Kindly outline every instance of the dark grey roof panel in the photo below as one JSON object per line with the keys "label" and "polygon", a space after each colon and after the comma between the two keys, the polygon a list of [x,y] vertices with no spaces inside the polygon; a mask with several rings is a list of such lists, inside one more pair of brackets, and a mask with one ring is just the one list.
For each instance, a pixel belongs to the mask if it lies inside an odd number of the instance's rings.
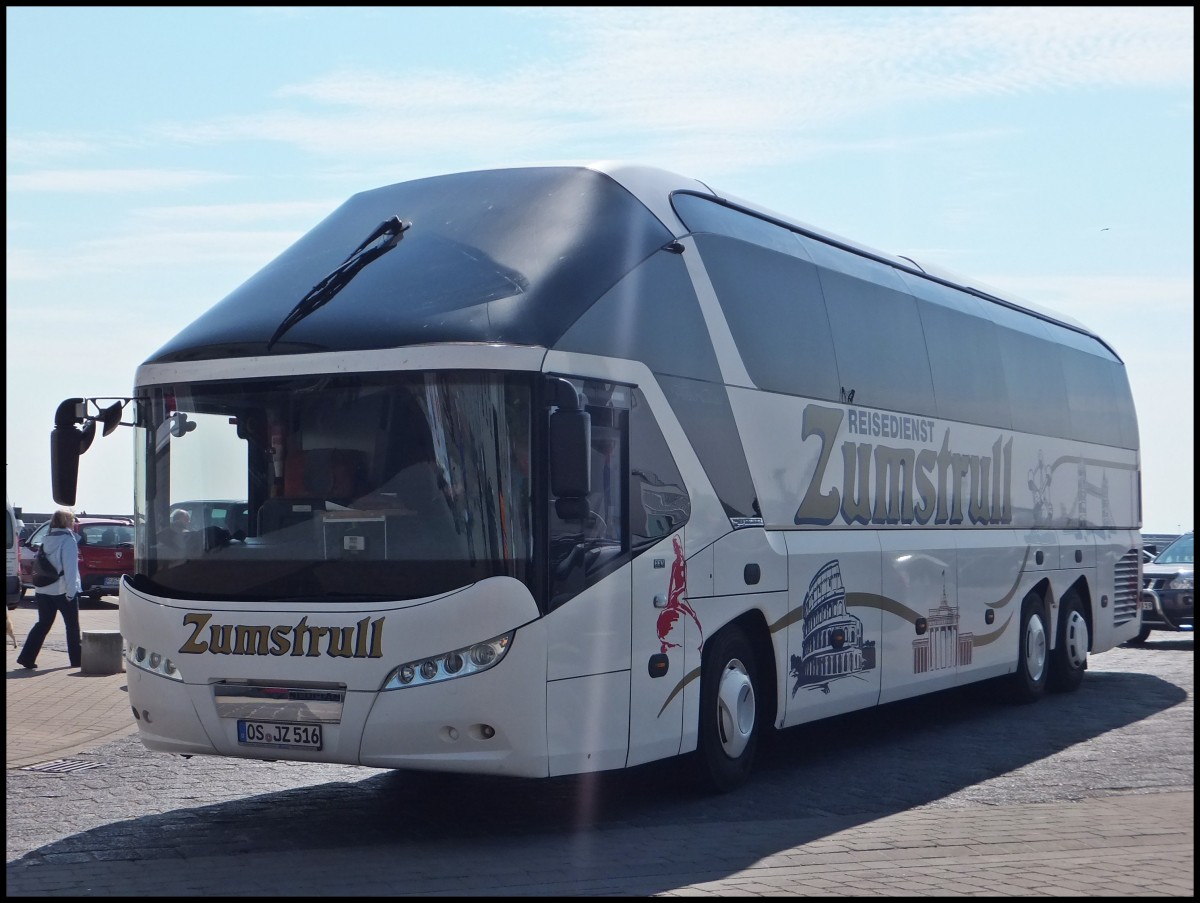
{"label": "dark grey roof panel", "polygon": [[[551,347],[579,316],[629,271],[673,239],[672,233],[640,202],[608,175],[579,167],[532,167],[453,174],[396,184],[355,195],[274,260],[149,357],[148,363],[266,354],[373,349],[443,341],[500,342]],[[286,331],[268,353],[267,343],[298,302],[342,263],[384,222],[393,217],[412,224],[397,243],[363,267],[336,294]]]}
{"label": "dark grey roof panel", "polygon": [[576,321],[557,343],[555,349],[642,361],[656,374],[720,382],[721,374],[704,319],[682,255],[661,250],[625,277]]}

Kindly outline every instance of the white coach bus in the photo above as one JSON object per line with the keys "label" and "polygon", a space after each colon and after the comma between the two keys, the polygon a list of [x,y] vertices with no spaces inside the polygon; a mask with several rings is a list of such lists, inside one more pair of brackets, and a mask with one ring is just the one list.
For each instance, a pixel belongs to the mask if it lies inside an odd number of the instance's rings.
{"label": "white coach bus", "polygon": [[[73,505],[79,456],[101,427],[134,427],[138,568],[120,587],[120,623],[127,647],[129,697],[144,745],[169,752],[538,777],[617,769],[688,754],[709,786],[728,791],[747,779],[762,732],[974,682],[1002,680],[1020,701],[1079,686],[1090,656],[1138,635],[1141,509],[1138,428],[1124,365],[1110,345],[1078,323],[807,226],[668,172],[633,166],[507,168],[419,179],[357,194],[142,364],[130,398],[70,398],[58,407],[52,441],[55,500]],[[212,499],[228,512],[223,526],[172,524],[173,505]]]}

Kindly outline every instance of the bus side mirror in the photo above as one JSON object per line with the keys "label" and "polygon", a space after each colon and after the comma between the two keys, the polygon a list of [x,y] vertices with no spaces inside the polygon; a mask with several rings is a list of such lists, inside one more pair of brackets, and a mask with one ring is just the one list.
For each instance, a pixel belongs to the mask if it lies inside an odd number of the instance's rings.
{"label": "bus side mirror", "polygon": [[551,493],[557,498],[584,499],[591,490],[590,484],[591,426],[590,415],[582,408],[577,390],[568,380],[552,376],[548,381],[551,403],[557,407],[549,416],[549,454]]}
{"label": "bus side mirror", "polygon": [[74,506],[76,497],[79,462],[83,444],[84,434],[72,426],[65,427],[57,426],[52,430],[50,456],[52,492],[55,503],[69,507]]}
{"label": "bus side mirror", "polygon": [[[98,398],[67,398],[56,409],[51,437],[51,452],[50,456],[52,495],[57,504],[71,507],[75,504],[80,456],[87,450],[95,439],[99,423],[102,436],[108,436],[121,422],[121,415],[129,399],[119,399],[105,408],[100,408]],[[98,409],[96,416],[89,415],[89,403]]]}
{"label": "bus side mirror", "polygon": [[591,491],[590,483],[591,467],[590,463],[591,443],[590,415],[586,411],[559,409],[550,415],[549,434],[551,478],[551,493],[557,497],[583,498]]}

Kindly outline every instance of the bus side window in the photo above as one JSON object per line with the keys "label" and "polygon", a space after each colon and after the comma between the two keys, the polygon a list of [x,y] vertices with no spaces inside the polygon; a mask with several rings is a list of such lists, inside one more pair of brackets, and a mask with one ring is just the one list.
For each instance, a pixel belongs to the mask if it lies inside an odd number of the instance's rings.
{"label": "bus side window", "polygon": [[630,417],[630,449],[629,512],[632,553],[636,555],[682,527],[690,518],[690,498],[669,448],[643,394],[634,389]]}
{"label": "bus side window", "polygon": [[588,407],[592,418],[591,492],[583,505],[574,499],[550,499],[549,535],[550,551],[550,608],[558,607],[623,562],[628,547],[626,458],[628,418],[626,410],[606,407]]}

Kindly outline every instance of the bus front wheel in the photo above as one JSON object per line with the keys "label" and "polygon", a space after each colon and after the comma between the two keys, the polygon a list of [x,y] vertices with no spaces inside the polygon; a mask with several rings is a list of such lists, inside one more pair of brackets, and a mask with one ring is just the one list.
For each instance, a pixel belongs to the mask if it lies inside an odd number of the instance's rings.
{"label": "bus front wheel", "polygon": [[728,792],[743,784],[748,779],[757,747],[759,732],[756,685],[758,674],[753,648],[745,633],[737,627],[731,627],[718,634],[705,645],[702,663],[700,695],[700,714],[696,762],[701,782],[707,787],[718,792]]}

